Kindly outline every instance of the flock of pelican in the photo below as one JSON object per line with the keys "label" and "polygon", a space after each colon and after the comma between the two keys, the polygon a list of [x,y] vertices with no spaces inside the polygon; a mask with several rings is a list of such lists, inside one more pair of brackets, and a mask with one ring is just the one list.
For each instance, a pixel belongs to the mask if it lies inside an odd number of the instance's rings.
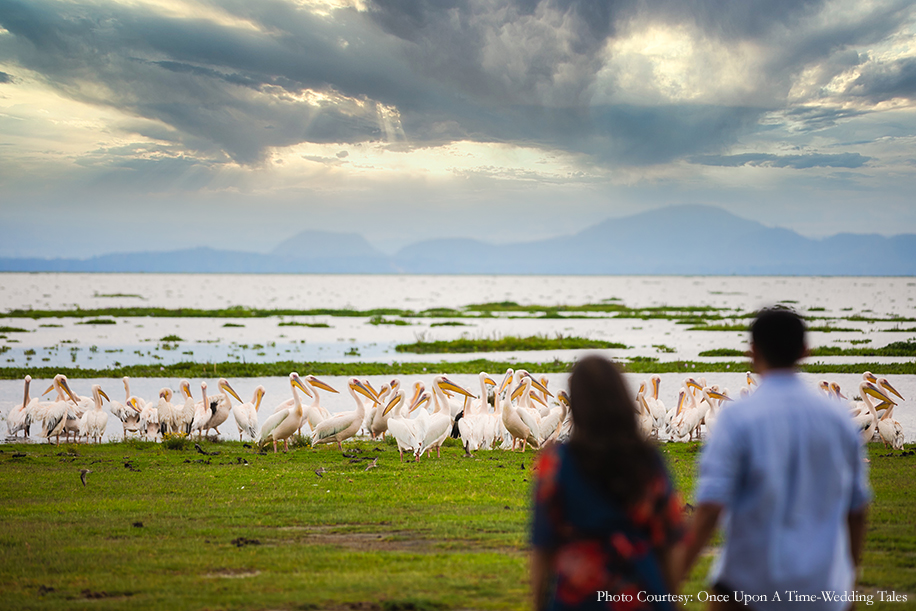
{"label": "flock of pelican", "polygon": [[[251,401],[244,402],[224,377],[217,381],[217,394],[208,394],[207,382],[200,382],[200,400],[193,397],[189,380],[180,380],[178,400],[171,389],[163,388],[156,399],[146,400],[131,393],[129,377],[124,377],[125,402],[114,401],[95,383],[89,396],[78,396],[65,376],[59,373],[42,396],[54,391],[56,395],[49,402],[30,395],[31,376],[25,377],[23,402],[8,413],[7,422],[10,435],[29,435],[32,424],[41,424],[41,437],[59,444],[62,434],[67,439],[101,442],[109,421],[102,402],[108,400],[110,413],[121,421],[125,440],[131,433],[154,442],[168,435],[207,436],[232,416],[242,440],[245,436],[262,446],[272,444],[276,453],[280,441],[288,452],[290,438],[306,429],[311,445],[336,444],[339,450],[343,441],[361,434],[377,440],[389,435],[395,438],[402,461],[405,453],[417,460],[438,450],[448,436],[460,438],[465,451],[538,448],[552,441],[566,440],[573,426],[567,392],[550,393],[546,377],[536,378],[527,371],[508,369],[499,385],[486,372],[480,372],[478,395],[442,375],[436,376],[428,390],[422,381],[413,383],[410,394],[396,378],[376,389],[368,381],[350,377],[347,384],[355,409],[332,414],[320,404],[319,391],[340,392],[312,375],[289,374],[290,397],[277,405],[261,427],[257,417],[266,392],[262,385],[255,388]],[[659,396],[661,378],[655,374],[640,384],[635,403],[640,432],[646,437],[686,442],[712,430],[721,411],[731,402],[728,389],[690,377],[685,378],[672,407],[667,409]],[[875,438],[896,449],[902,448],[904,437],[901,424],[892,417],[896,401],[904,398],[886,379],[865,371],[856,400],[848,402],[850,413],[868,442]],[[839,401],[847,401],[836,382],[822,381],[818,386],[828,396]],[[740,396],[753,392],[756,382],[748,371]],[[305,406],[300,393],[311,399]]]}

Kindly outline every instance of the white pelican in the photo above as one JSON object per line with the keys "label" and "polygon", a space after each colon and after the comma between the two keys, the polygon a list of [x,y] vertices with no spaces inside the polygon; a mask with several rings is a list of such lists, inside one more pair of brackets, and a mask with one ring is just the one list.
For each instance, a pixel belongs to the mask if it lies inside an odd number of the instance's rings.
{"label": "white pelican", "polygon": [[350,378],[348,385],[349,391],[357,405],[356,410],[335,414],[330,418],[318,424],[312,433],[311,441],[312,446],[324,443],[337,443],[339,450],[343,451],[341,442],[354,436],[359,430],[362,425],[366,409],[365,405],[357,393],[361,394],[377,405],[377,399],[375,393],[371,391],[361,382],[356,378]]}
{"label": "white pelican", "polygon": [[[57,374],[54,378],[51,386],[42,394],[46,394],[52,390],[57,390],[57,400],[50,404],[44,412],[43,429],[43,436],[47,438],[49,444],[52,436],[56,437],[56,442],[59,446],[59,437],[64,430],[68,418],[75,418],[74,406],[79,401],[70,388],[67,378],[62,374]],[[73,404],[68,401],[67,397],[72,400]]]}
{"label": "white pelican", "polygon": [[26,375],[24,379],[24,396],[22,406],[14,406],[10,411],[7,417],[8,432],[11,436],[15,436],[20,431],[24,431],[24,438],[28,438],[32,418],[30,404],[38,404],[38,398],[31,399],[29,393],[31,379],[31,375]]}
{"label": "white pelican", "polygon": [[[388,418],[388,429],[397,442],[401,462],[403,459],[404,451],[417,455],[421,444],[421,432],[418,421],[408,419],[402,410],[406,404],[406,392],[400,389],[395,396],[386,406],[384,412],[395,412]],[[430,397],[429,393],[423,392],[418,394],[413,402],[409,407],[408,414],[429,401]]]}
{"label": "white pelican", "polygon": [[725,402],[732,400],[728,397],[727,392],[720,392],[716,386],[710,388],[706,388],[705,392],[709,398],[710,407],[704,418],[706,427],[707,435],[712,431],[723,407]]}
{"label": "white pelican", "polygon": [[336,394],[340,392],[313,375],[308,375],[303,379],[310,389],[314,398],[312,402],[305,410],[305,419],[312,430],[320,422],[330,417],[330,414],[327,409],[320,405],[320,397],[318,391],[320,389]]}
{"label": "white pelican", "polygon": [[646,383],[642,383],[638,391],[636,396],[637,412],[636,416],[637,428],[642,436],[646,438],[651,436],[653,428],[654,420],[645,399],[646,387]]}
{"label": "white pelican", "polygon": [[247,432],[250,438],[254,441],[258,436],[258,412],[261,401],[267,389],[260,385],[256,387],[251,403],[243,403],[233,406],[232,411],[235,420],[239,431],[240,441],[242,441],[243,433]]}
{"label": "white pelican", "polygon": [[473,394],[453,382],[444,376],[437,376],[433,383],[433,390],[436,401],[436,407],[434,413],[430,416],[426,425],[426,430],[417,453],[418,458],[425,452],[431,453],[432,448],[437,450],[437,457],[441,458],[440,448],[442,444],[452,430],[453,420],[450,414],[449,402],[445,394],[446,390],[462,395],[468,398],[476,398]]}
{"label": "white pelican", "polygon": [[145,403],[141,408],[138,397],[132,396],[128,402],[132,407],[140,409],[140,433],[142,437],[152,441],[156,441],[160,432],[160,413],[157,405],[150,402]]}
{"label": "white pelican", "polygon": [[230,385],[228,381],[224,378],[218,379],[218,388],[221,395],[215,410],[207,423],[207,430],[209,434],[209,429],[214,429],[217,435],[219,434],[218,427],[227,420],[232,410],[230,395],[241,403],[243,403],[239,396]]}
{"label": "white pelican", "polygon": [[749,393],[754,391],[754,387],[758,385],[757,381],[754,379],[751,372],[747,370],[746,375],[747,389]]}
{"label": "white pelican", "polygon": [[661,377],[654,373],[650,378],[649,385],[651,391],[644,396],[645,401],[654,421],[653,427],[656,433],[663,427],[667,411],[663,402],[659,397]]}
{"label": "white pelican", "polygon": [[393,398],[400,390],[400,380],[394,379],[387,385],[388,391],[379,394],[380,405],[373,410],[374,414],[369,429],[370,435],[372,439],[384,438],[385,434],[388,429],[388,422],[390,415],[390,411],[384,409],[382,406],[389,396]]}
{"label": "white pelican", "polygon": [[[690,391],[691,387],[703,392],[702,387],[692,378],[687,378],[684,383],[683,392],[679,394],[677,410],[674,420],[672,421],[673,435],[682,439],[688,436],[688,440],[692,440],[694,431],[698,427],[708,408],[708,401],[704,407],[702,402],[697,402],[696,396]],[[685,405],[685,399],[689,397],[691,401],[691,405]]]}
{"label": "white pelican", "polygon": [[479,379],[481,394],[479,399],[471,401],[457,424],[464,447],[467,452],[475,451],[480,448],[489,449],[492,438],[492,434],[488,440],[487,429],[492,420],[489,413],[488,390],[487,385],[496,386],[496,382],[485,372],[479,372]]}
{"label": "white pelican", "polygon": [[520,418],[516,407],[512,405],[511,401],[529,393],[530,383],[526,384],[525,381],[531,379],[526,377],[509,396],[507,401],[502,404],[502,422],[507,430],[513,438],[512,450],[514,450],[517,441],[521,441],[523,446],[521,451],[524,452],[529,444],[534,448],[539,447],[536,433]]}
{"label": "white pelican", "polygon": [[171,403],[174,394],[170,388],[160,388],[158,401],[156,406],[160,428],[159,433],[164,436],[166,434],[171,434],[181,429],[179,423],[182,415],[183,405],[175,405]]}
{"label": "white pelican", "polygon": [[865,406],[864,413],[852,418],[860,429],[864,442],[869,443],[877,430],[878,424],[878,417],[875,406],[868,397],[873,397],[881,401],[881,406],[889,403],[890,399],[872,383],[864,380],[859,384],[859,392]]}
{"label": "white pelican", "polygon": [[183,404],[176,409],[176,423],[179,431],[186,435],[190,435],[194,414],[195,402],[191,393],[190,382],[186,379],[182,379],[179,384],[179,388],[183,398]]}
{"label": "white pelican", "polygon": [[555,407],[551,408],[547,415],[541,419],[539,433],[539,442],[542,447],[547,442],[556,439],[565,420],[567,415],[569,406],[568,397],[564,391],[559,391],[556,396],[557,404]]}
{"label": "white pelican", "polygon": [[215,413],[218,401],[210,399],[207,394],[207,385],[205,381],[201,381],[202,400],[196,403],[191,429],[193,431],[198,431],[198,439],[202,438],[205,429],[208,429],[208,423],[213,414]]}
{"label": "white pelican", "polygon": [[97,383],[92,386],[92,394],[94,402],[94,408],[85,412],[80,421],[80,436],[86,435],[87,439],[87,443],[94,439],[96,443],[100,443],[107,427],[108,419],[108,414],[103,411],[102,406],[102,398],[111,401]]}
{"label": "white pelican", "polygon": [[304,411],[297,392],[297,388],[308,394],[309,392],[303,384],[301,378],[297,375],[290,374],[289,379],[294,403],[293,407],[278,411],[271,415],[263,425],[258,440],[260,447],[272,440],[275,454],[277,450],[277,441],[284,440],[284,450],[288,452],[288,438],[294,434],[299,428]]}
{"label": "white pelican", "polygon": [[877,427],[879,435],[886,448],[889,444],[894,450],[902,450],[904,443],[904,434],[901,423],[893,418],[892,415],[895,405],[892,401],[888,406],[883,416],[877,422]]}
{"label": "white pelican", "polygon": [[[122,379],[125,390],[125,403],[121,403],[117,401],[110,401],[110,409],[112,414],[122,422],[124,439],[126,440],[128,432],[139,432],[140,428],[139,421],[139,410],[127,405],[131,397],[129,385],[129,377],[125,376]],[[138,398],[137,404],[142,406],[146,402],[142,399]]]}

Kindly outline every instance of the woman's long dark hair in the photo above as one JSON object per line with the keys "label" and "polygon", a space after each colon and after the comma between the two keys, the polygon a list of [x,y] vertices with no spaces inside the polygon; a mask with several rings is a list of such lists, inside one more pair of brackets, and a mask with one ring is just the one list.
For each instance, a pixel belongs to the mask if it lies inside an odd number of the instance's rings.
{"label": "woman's long dark hair", "polygon": [[622,375],[609,360],[598,356],[589,356],[580,360],[573,369],[570,378],[570,406],[574,428],[569,443],[569,448],[586,477],[597,485],[615,500],[627,505],[639,499],[650,477],[658,468],[658,456],[653,446],[643,438],[638,429],[635,403],[630,397]]}

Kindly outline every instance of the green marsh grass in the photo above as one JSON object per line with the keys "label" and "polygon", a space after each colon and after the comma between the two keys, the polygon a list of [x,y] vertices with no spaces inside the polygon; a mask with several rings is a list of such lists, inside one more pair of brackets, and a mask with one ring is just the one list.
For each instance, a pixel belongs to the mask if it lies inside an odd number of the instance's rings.
{"label": "green marsh grass", "polygon": [[[267,363],[243,363],[231,361],[216,363],[183,362],[172,364],[117,365],[109,368],[45,367],[0,367],[0,379],[21,379],[27,374],[37,379],[50,379],[60,372],[72,379],[138,377],[152,378],[167,377],[186,378],[216,376],[231,378],[266,377],[286,377],[292,371],[307,371],[318,376],[417,375],[440,373],[476,374],[481,371],[498,372],[511,368],[543,373],[567,373],[575,363],[557,360],[540,362],[526,361],[496,361],[485,359],[473,359],[468,361],[410,362],[353,362],[349,363],[333,362],[283,361]],[[657,358],[634,356],[618,363],[624,371],[632,373],[719,372],[753,370],[750,361],[673,361],[659,362]],[[864,361],[858,363],[830,364],[816,362],[803,364],[799,370],[809,373],[860,373],[867,370],[880,371],[885,375],[916,375],[916,361],[896,363],[876,363]]]}
{"label": "green marsh grass", "polygon": [[621,343],[570,336],[559,335],[553,338],[539,335],[526,337],[506,336],[499,338],[482,338],[474,339],[465,337],[453,340],[419,341],[409,344],[399,344],[394,348],[398,352],[408,352],[422,354],[449,353],[463,353],[509,351],[535,350],[574,349],[628,349],[629,347]]}
{"label": "green marsh grass", "polygon": [[[157,444],[136,441],[95,446],[3,445],[0,454],[0,594],[5,608],[260,609],[343,609],[355,605],[367,609],[528,609],[527,555],[532,453],[480,452],[468,459],[455,442],[444,445],[441,458],[399,463],[397,450],[387,442],[348,442],[345,456],[332,447],[260,454],[248,443],[203,441],[204,455],[193,449],[167,449]],[[916,592],[916,506],[912,502],[916,456],[888,455],[878,443],[869,448],[875,501],[871,510],[860,588],[869,593],[879,589]],[[678,488],[688,503],[692,497],[699,444],[661,444],[660,448]],[[703,588],[709,556],[691,574],[682,591],[693,594]],[[90,469],[85,487],[80,483],[80,469]],[[876,601],[875,610],[901,608]],[[697,603],[687,606],[692,611],[705,608]]]}

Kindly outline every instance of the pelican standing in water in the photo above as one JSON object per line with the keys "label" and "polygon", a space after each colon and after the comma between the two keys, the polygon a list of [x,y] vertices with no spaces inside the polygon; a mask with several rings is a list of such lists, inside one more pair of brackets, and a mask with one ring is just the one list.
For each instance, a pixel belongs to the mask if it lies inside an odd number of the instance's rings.
{"label": "pelican standing in water", "polygon": [[[70,388],[67,378],[62,374],[57,374],[54,378],[51,386],[42,394],[46,394],[52,390],[57,390],[57,400],[50,404],[44,412],[43,429],[43,436],[50,442],[52,436],[56,437],[56,444],[59,445],[59,437],[64,431],[68,417],[75,417],[74,407],[79,400]],[[66,397],[73,401],[72,406]]]}
{"label": "pelican standing in water", "polygon": [[92,385],[92,394],[94,402],[94,409],[87,410],[80,420],[80,428],[79,432],[80,436],[86,435],[88,444],[92,439],[100,444],[108,423],[108,415],[102,410],[102,398],[111,401],[98,384]]}
{"label": "pelican standing in water", "polygon": [[216,409],[217,401],[211,401],[207,394],[207,385],[205,381],[201,382],[202,401],[195,404],[194,416],[191,427],[191,431],[198,431],[198,439],[202,438],[204,430],[208,428],[207,425],[209,421]]}
{"label": "pelican standing in water", "polygon": [[342,452],[341,442],[354,436],[359,430],[363,423],[365,416],[366,409],[365,405],[358,395],[362,395],[377,405],[378,401],[375,394],[356,378],[350,378],[348,385],[350,393],[357,405],[355,410],[336,414],[330,418],[318,424],[312,433],[311,440],[312,446],[324,443],[336,443]]}
{"label": "pelican standing in water", "polygon": [[241,403],[243,402],[225,378],[218,379],[218,388],[221,395],[215,409],[207,423],[207,432],[209,435],[209,429],[213,429],[219,435],[218,426],[227,420],[232,410],[230,395]]}
{"label": "pelican standing in water", "polygon": [[[110,409],[112,414],[122,422],[123,430],[123,437],[126,441],[128,432],[139,432],[140,428],[140,410],[130,406],[128,404],[131,397],[128,376],[124,376],[122,380],[125,390],[125,403],[121,403],[117,401],[110,401]],[[142,406],[146,402],[139,398],[136,404]]]}
{"label": "pelican standing in water", "polygon": [[266,389],[261,385],[256,387],[251,403],[240,403],[231,409],[239,431],[240,441],[242,441],[243,433],[247,433],[253,441],[258,437],[258,412],[261,401],[266,393]]}

